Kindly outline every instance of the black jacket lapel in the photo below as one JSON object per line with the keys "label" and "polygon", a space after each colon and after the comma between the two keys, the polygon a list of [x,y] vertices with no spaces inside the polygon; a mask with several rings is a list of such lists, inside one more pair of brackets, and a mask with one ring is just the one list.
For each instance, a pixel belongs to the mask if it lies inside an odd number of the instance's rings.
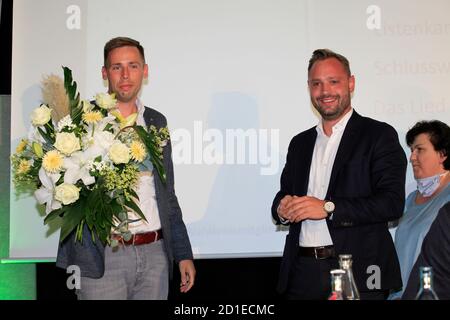
{"label": "black jacket lapel", "polygon": [[340,142],[334,163],[328,187],[327,194],[327,199],[332,191],[338,174],[343,165],[347,163],[352,154],[355,147],[359,139],[358,140],[359,133],[361,129],[361,121],[362,117],[353,109],[353,113],[347,124]]}
{"label": "black jacket lapel", "polygon": [[311,164],[315,144],[317,136],[317,132],[315,127],[307,131],[303,141],[301,141],[301,146],[297,150],[298,153],[296,159],[298,159],[298,163],[303,164],[297,172],[295,187],[294,194],[301,196],[303,196],[307,194]]}

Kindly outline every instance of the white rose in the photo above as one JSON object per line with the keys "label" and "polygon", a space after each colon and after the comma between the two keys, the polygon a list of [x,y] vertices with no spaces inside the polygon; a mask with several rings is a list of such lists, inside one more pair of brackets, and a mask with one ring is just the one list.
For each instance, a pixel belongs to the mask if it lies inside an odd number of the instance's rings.
{"label": "white rose", "polygon": [[124,144],[120,142],[115,142],[111,147],[108,154],[110,158],[115,164],[119,164],[121,163],[125,164],[129,162],[130,158],[131,157],[129,148]]}
{"label": "white rose", "polygon": [[116,107],[117,100],[115,99],[115,95],[113,94],[104,93],[100,93],[96,95],[95,99],[96,103],[100,108],[108,110]]}
{"label": "white rose", "polygon": [[79,198],[79,188],[72,184],[64,183],[55,188],[55,199],[61,202],[65,205],[67,205],[76,202]]}
{"label": "white rose", "polygon": [[39,108],[34,109],[31,114],[31,121],[34,126],[40,126],[44,125],[51,120],[51,109],[46,106],[45,104],[41,104]]}
{"label": "white rose", "polygon": [[79,140],[75,135],[74,133],[70,133],[65,132],[61,133],[56,134],[56,140],[54,145],[56,149],[66,155],[71,155],[72,153],[81,149]]}

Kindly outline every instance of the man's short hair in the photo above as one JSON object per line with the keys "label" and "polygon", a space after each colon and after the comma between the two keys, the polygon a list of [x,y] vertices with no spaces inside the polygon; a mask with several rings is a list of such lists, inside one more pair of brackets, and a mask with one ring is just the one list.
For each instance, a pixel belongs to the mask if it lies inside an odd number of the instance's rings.
{"label": "man's short hair", "polygon": [[136,47],[139,51],[142,58],[145,64],[145,58],[144,49],[140,43],[140,42],[131,38],[125,37],[117,37],[110,40],[105,44],[104,49],[104,66],[106,67],[107,65],[109,53],[113,50],[120,47],[129,46]]}
{"label": "man's short hair", "polygon": [[350,75],[351,77],[350,65],[348,59],[342,55],[336,53],[329,49],[317,49],[313,52],[312,56],[309,61],[308,70],[308,74],[316,61],[327,60],[325,59],[333,58],[337,59],[342,65],[349,77]]}

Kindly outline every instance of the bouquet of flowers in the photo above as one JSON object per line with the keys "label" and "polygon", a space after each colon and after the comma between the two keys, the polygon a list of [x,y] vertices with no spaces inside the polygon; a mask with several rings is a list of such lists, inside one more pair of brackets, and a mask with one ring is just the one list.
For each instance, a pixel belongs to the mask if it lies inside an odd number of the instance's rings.
{"label": "bouquet of flowers", "polygon": [[114,94],[101,93],[96,95],[94,104],[86,100],[81,100],[70,69],[64,66],[64,79],[51,75],[43,81],[43,104],[32,112],[31,117],[32,126],[27,139],[22,139],[12,157],[13,180],[18,190],[23,187],[31,187],[39,204],[46,204],[45,225],[60,215],[62,219],[60,242],[64,240],[71,232],[76,231],[76,241],[81,241],[84,227],[86,224],[95,242],[95,234],[104,244],[115,245],[115,240],[111,240],[111,232],[121,234],[126,241],[132,237],[128,229],[128,224],[137,220],[129,220],[128,213],[131,209],[144,221],[145,217],[136,202],[138,196],[134,190],[141,170],[151,170],[155,168],[161,180],[165,184],[166,177],[164,172],[162,151],[169,138],[168,129],[151,126],[146,129],[135,124],[137,113],[124,118],[116,108],[116,100]]}

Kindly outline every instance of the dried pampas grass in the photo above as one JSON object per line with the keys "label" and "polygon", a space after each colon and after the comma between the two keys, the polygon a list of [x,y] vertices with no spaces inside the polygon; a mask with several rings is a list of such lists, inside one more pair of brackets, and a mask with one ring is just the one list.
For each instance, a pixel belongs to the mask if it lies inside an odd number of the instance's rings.
{"label": "dried pampas grass", "polygon": [[50,75],[43,78],[42,83],[42,93],[43,101],[48,107],[52,109],[52,118],[56,123],[65,116],[70,113],[70,106],[69,99],[66,92],[64,85],[63,79],[55,75]]}

